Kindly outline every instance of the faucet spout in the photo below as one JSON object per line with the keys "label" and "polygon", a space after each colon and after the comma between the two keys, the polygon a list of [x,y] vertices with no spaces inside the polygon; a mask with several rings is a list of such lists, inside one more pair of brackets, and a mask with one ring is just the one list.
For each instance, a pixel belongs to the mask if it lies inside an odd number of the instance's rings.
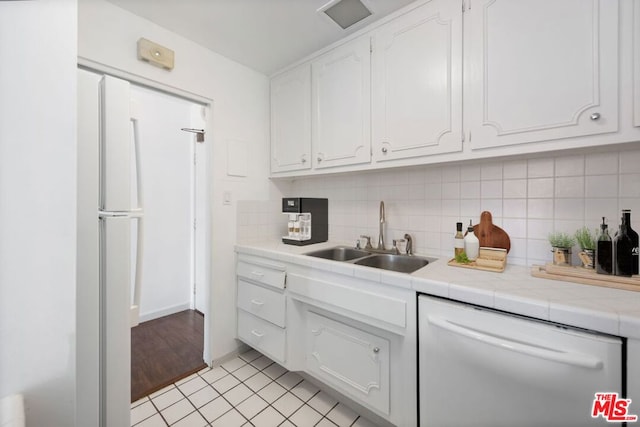
{"label": "faucet spout", "polygon": [[384,234],[384,229],[383,231],[384,224],[386,221],[385,216],[385,212],[384,201],[380,201],[379,222],[379,230],[378,249],[383,250],[385,249]]}

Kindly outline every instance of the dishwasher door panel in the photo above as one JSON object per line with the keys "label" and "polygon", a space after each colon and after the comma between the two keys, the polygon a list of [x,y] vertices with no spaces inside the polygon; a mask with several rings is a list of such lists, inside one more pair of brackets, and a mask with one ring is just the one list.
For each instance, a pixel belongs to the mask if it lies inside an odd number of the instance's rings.
{"label": "dishwasher door panel", "polygon": [[468,305],[421,296],[419,302],[420,426],[493,426],[583,426],[608,424],[603,418],[590,418],[595,392],[622,392],[622,339],[590,333],[553,324],[530,320]]}

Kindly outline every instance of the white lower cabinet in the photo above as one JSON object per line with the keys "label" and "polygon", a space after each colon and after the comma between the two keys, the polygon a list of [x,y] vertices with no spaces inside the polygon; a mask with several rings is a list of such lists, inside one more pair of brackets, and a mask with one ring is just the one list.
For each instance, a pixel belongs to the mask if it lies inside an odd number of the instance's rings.
{"label": "white lower cabinet", "polygon": [[248,313],[243,310],[238,310],[238,323],[237,327],[238,337],[246,343],[282,364],[285,360],[286,348],[286,338],[285,329],[279,327]]}
{"label": "white lower cabinet", "polygon": [[390,355],[389,341],[384,338],[374,335],[340,322],[333,320],[310,311],[307,315],[307,323],[305,349],[306,367],[309,372],[339,390],[385,414],[389,414],[390,407],[389,382]]}
{"label": "white lower cabinet", "polygon": [[286,297],[284,292],[286,272],[285,266],[267,259],[239,256],[236,266],[237,284],[236,294],[237,318],[237,335],[239,339],[282,364],[286,361]]}
{"label": "white lower cabinet", "polygon": [[286,300],[282,293],[270,290],[258,285],[255,285],[238,278],[237,304],[238,308],[270,322],[282,328],[285,327]]}

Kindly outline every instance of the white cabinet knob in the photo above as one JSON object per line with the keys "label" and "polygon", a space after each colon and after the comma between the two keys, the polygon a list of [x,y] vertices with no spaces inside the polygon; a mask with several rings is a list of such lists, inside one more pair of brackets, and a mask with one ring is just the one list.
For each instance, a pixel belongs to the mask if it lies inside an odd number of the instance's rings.
{"label": "white cabinet knob", "polygon": [[382,153],[385,153],[386,154],[388,150],[386,147],[384,147],[381,149]]}
{"label": "white cabinet knob", "polygon": [[301,163],[304,163],[302,164],[306,163],[306,158],[303,156],[301,159]]}
{"label": "white cabinet knob", "polygon": [[374,347],[373,350],[373,352],[377,354],[378,352],[379,354],[380,349],[378,347]]}
{"label": "white cabinet knob", "polygon": [[590,115],[590,119],[594,121],[600,119],[600,113],[596,112],[595,112]]}

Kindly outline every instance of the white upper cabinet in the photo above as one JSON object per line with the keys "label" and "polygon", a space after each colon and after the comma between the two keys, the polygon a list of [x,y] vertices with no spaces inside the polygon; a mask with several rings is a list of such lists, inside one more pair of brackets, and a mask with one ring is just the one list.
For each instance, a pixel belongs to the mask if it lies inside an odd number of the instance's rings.
{"label": "white upper cabinet", "polygon": [[311,73],[309,63],[303,65],[276,77],[271,82],[271,173],[307,170],[311,168]]}
{"label": "white upper cabinet", "polygon": [[473,0],[465,15],[466,51],[465,59],[468,63],[468,94],[464,95],[469,114],[469,126],[472,149],[495,147],[614,132],[618,131],[618,55],[619,49],[618,0]]}
{"label": "white upper cabinet", "polygon": [[391,160],[460,151],[462,147],[462,14],[461,2],[442,0],[434,0],[392,21],[375,32],[373,38],[372,76],[372,109],[373,113],[372,130],[372,145],[374,160],[379,161]]}
{"label": "white upper cabinet", "polygon": [[369,37],[362,37],[332,50],[315,60],[312,64],[312,132],[313,164],[314,168],[322,168],[369,163],[371,158],[370,118],[370,44]]}

